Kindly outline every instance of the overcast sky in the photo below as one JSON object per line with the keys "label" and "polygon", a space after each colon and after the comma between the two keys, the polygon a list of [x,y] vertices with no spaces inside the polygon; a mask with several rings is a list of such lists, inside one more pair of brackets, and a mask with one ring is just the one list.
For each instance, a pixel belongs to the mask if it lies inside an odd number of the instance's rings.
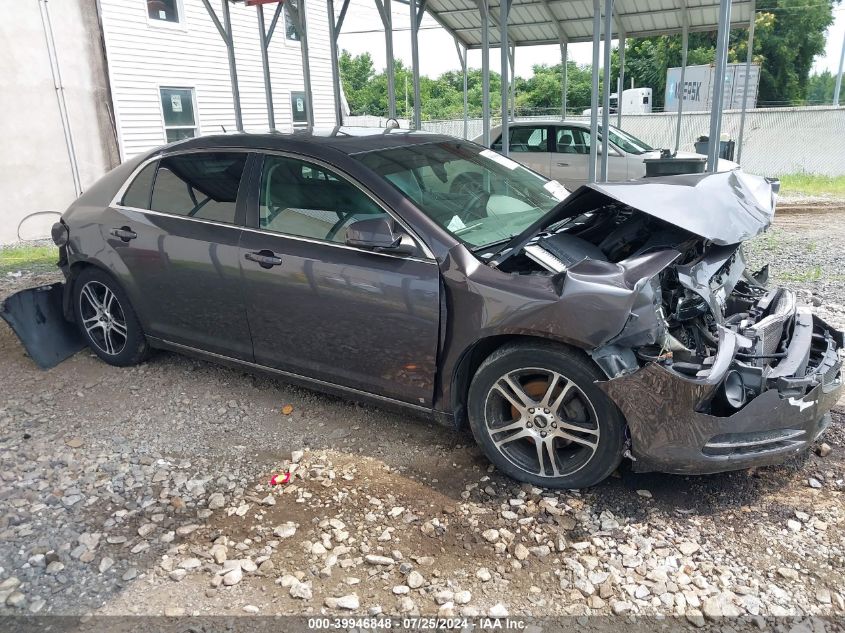
{"label": "overcast sky", "polygon": [[[369,52],[372,56],[377,70],[384,69],[386,58],[383,31],[378,13],[372,0],[352,0],[339,41],[340,47],[354,54]],[[422,74],[435,77],[446,71],[460,68],[452,37],[441,28],[426,14],[419,37],[420,43],[420,66]],[[835,23],[828,29],[826,53],[816,58],[812,69],[817,72],[827,69],[836,74],[845,30],[845,6],[840,5],[834,8]],[[525,78],[532,75],[532,65],[544,63],[551,65],[559,62],[559,48],[555,46],[518,47],[516,54],[516,74]],[[409,26],[409,10],[406,4],[393,3],[394,55],[410,65],[411,54]],[[583,65],[591,62],[591,44],[586,43],[569,45],[569,58]],[[481,51],[469,51],[469,67],[481,68]],[[499,51],[491,49],[491,69],[498,71],[500,64]]]}

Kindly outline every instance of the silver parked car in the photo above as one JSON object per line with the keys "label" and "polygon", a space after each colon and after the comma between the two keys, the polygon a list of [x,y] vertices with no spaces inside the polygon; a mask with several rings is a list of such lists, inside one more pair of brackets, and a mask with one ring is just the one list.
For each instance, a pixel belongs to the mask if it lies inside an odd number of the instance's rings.
{"label": "silver parked car", "polygon": [[[587,182],[590,151],[590,122],[559,121],[532,121],[512,122],[510,126],[509,151],[512,159],[551,179],[556,180],[572,190]],[[661,150],[653,148],[643,141],[615,127],[610,125],[609,142],[608,179],[613,182],[642,178],[645,174],[645,158],[659,158]],[[501,151],[501,127],[497,126],[491,129],[492,149]],[[720,158],[718,171],[728,171],[737,167],[736,163]],[[678,152],[677,157],[686,158],[701,156],[691,152]],[[476,143],[482,143],[481,137],[474,139]],[[601,140],[601,127],[598,134]]]}

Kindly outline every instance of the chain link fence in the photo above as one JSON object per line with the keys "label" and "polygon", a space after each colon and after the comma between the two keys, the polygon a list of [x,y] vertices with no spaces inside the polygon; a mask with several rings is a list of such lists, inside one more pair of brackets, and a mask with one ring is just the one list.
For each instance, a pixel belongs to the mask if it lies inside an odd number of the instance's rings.
{"label": "chain link fence", "polygon": [[[802,173],[836,176],[845,175],[845,107],[818,106],[756,109],[747,111],[741,161],[745,171],[768,176]],[[678,114],[672,113],[622,115],[622,129],[656,147],[674,149]],[[709,133],[710,112],[684,112],[682,120],[679,150],[695,152],[694,143],[698,137]],[[424,121],[422,125],[423,130],[464,137],[464,120]],[[738,140],[741,112],[730,110],[723,113],[722,133]],[[467,138],[474,139],[482,134],[482,120],[478,118],[467,121]],[[558,119],[553,113],[547,116],[516,117],[519,120]],[[589,117],[573,116],[567,120],[589,121]],[[492,126],[500,125],[500,119],[493,119]],[[616,124],[616,115],[612,115],[611,122]]]}

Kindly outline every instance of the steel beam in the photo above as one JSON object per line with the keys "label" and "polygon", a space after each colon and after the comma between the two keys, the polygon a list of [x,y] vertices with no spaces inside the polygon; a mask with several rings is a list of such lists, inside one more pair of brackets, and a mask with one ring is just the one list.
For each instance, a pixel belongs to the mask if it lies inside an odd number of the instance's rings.
{"label": "steel beam", "polygon": [[718,165],[720,145],[721,124],[722,116],[730,24],[731,0],[720,0],[719,17],[719,26],[716,45],[716,62],[711,110],[707,168],[711,172],[718,172]]}
{"label": "steel beam", "polygon": [[603,92],[602,127],[602,153],[600,159],[600,179],[603,183],[608,181],[609,133],[610,101],[611,87],[610,77],[612,30],[613,0],[605,0],[604,17],[604,29]]}
{"label": "steel beam", "polygon": [[561,61],[561,119],[566,120],[567,99],[568,79],[568,70],[567,66],[568,62],[568,45],[566,41],[560,43]]}
{"label": "steel beam", "polygon": [[490,147],[491,143],[490,132],[490,118],[489,73],[489,11],[488,0],[476,0],[481,19],[482,81],[482,144],[486,147]]}
{"label": "steel beam", "polygon": [[[628,18],[657,18],[681,12],[681,7],[669,7],[665,8],[623,12],[617,14],[620,26]],[[571,6],[571,2],[567,0],[563,2],[537,0],[533,2],[518,2],[519,9],[530,9],[541,8],[548,4],[553,7],[560,6],[565,10]],[[469,8],[463,9],[448,9],[435,12],[440,17],[452,15],[472,14],[473,10]],[[549,24],[552,20],[527,23],[513,23],[509,26],[532,26]],[[586,23],[590,21],[591,17],[579,17],[565,20],[569,23]],[[750,0],[735,0],[733,4],[737,8],[750,4]],[[457,30],[467,30],[465,27]]]}
{"label": "steel beam", "polygon": [[566,117],[567,88],[568,76],[567,66],[568,56],[568,38],[560,22],[555,15],[548,0],[541,0],[541,3],[546,13],[555,26],[557,33],[561,56],[561,118],[563,121]]}
{"label": "steel beam", "polygon": [[[268,122],[270,130],[275,130],[275,123],[272,86],[269,67],[268,48],[269,43],[266,36],[266,30],[264,16],[264,4],[256,5],[258,25],[260,38],[262,66]],[[281,3],[278,6],[280,9],[283,5]]]}
{"label": "steel beam", "polygon": [[463,138],[467,140],[468,134],[468,85],[467,62],[467,53],[466,48],[461,49],[461,44],[458,38],[454,38],[456,49],[461,65],[463,77]]}
{"label": "steel beam", "polygon": [[685,77],[688,55],[688,36],[689,32],[688,23],[688,13],[686,0],[682,0],[683,7],[682,20],[682,52],[681,71],[678,85],[681,93],[676,95],[678,99],[678,113],[676,125],[676,135],[674,152],[676,155],[679,150],[682,124],[682,117],[685,94]]}
{"label": "steel beam", "polygon": [[304,89],[306,96],[306,114],[308,121],[308,126],[312,128],[315,124],[313,110],[313,96],[311,83],[309,50],[307,29],[306,6],[306,0],[296,0],[295,4],[288,0],[287,4],[287,8],[297,27],[299,36],[302,69]]}
{"label": "steel beam", "polygon": [[619,67],[617,95],[617,128],[622,128],[622,120],[623,102],[622,97],[625,87],[624,81],[625,77],[624,69],[625,59],[626,33],[622,30],[618,30],[618,51]]}
{"label": "steel beam", "polygon": [[330,51],[332,68],[332,80],[336,125],[339,126],[343,125],[343,105],[340,81],[337,41],[350,0],[343,0],[340,16],[336,21],[334,13],[334,0],[327,0],[327,5],[329,24]]}
{"label": "steel beam", "polygon": [[387,78],[388,102],[388,118],[396,119],[395,77],[395,73],[392,34],[393,36],[392,25],[391,0],[374,0],[380,15],[385,32],[385,40],[387,64],[386,72]]}
{"label": "steel beam", "polygon": [[412,129],[421,129],[421,108],[420,85],[418,32],[427,2],[427,0],[410,0],[409,4],[410,10],[411,31],[412,61],[413,93],[414,97],[413,120]]}
{"label": "steel beam", "polygon": [[835,86],[833,100],[833,106],[839,106],[841,88],[843,73],[843,65],[845,65],[845,37],[843,37],[843,42],[840,55],[839,66]]}
{"label": "steel beam", "polygon": [[509,155],[509,122],[508,111],[509,89],[508,81],[509,79],[508,24],[507,26],[510,4],[510,0],[500,0],[499,26],[500,30],[501,90],[501,105],[502,123],[501,127],[502,143],[502,152],[505,156]]}
{"label": "steel beam", "polygon": [[593,40],[592,63],[592,82],[590,128],[590,157],[588,167],[588,182],[592,183],[596,182],[596,169],[598,126],[599,80],[599,67],[600,61],[599,48],[601,32],[601,0],[593,0]]}
{"label": "steel beam", "polygon": [[510,45],[509,48],[510,76],[510,104],[511,120],[515,120],[516,116],[515,112],[516,102],[516,98],[515,63],[515,57],[516,45]]}
{"label": "steel beam", "polygon": [[209,0],[202,0],[204,5],[227,48],[228,63],[229,67],[231,88],[233,99],[233,108],[235,117],[236,129],[243,132],[243,123],[236,64],[229,9],[228,0],[222,0],[222,9],[223,21],[220,20],[211,5]]}
{"label": "steel beam", "polygon": [[750,70],[753,59],[753,51],[755,27],[755,21],[756,1],[752,0],[752,10],[749,25],[746,62],[742,105],[739,130],[737,142],[737,153],[736,162],[740,164],[744,138],[744,134],[748,96],[750,81]]}

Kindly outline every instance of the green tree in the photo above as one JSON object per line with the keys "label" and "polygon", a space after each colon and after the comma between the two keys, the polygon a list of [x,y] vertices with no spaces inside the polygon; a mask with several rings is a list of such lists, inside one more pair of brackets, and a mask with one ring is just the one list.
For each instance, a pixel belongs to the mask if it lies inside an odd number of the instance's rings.
{"label": "green tree", "polygon": [[341,54],[339,61],[339,65],[341,80],[350,109],[353,114],[365,114],[367,106],[365,96],[368,87],[375,75],[374,65],[371,57],[368,52],[354,57],[349,52],[344,50]]}
{"label": "green tree", "polygon": [[[539,113],[548,113],[559,109],[561,104],[561,63],[553,66],[543,65],[534,65],[532,77],[527,79],[517,78],[517,106],[520,111],[533,110]],[[571,112],[579,112],[590,106],[592,90],[592,82],[590,66],[580,66],[570,60],[567,64],[567,109]],[[603,83],[600,78],[600,91]]]}
{"label": "green tree", "polygon": [[[757,4],[757,12],[755,26],[754,61],[761,64],[761,70],[758,103],[773,105],[802,102],[808,98],[807,89],[813,58],[824,50],[826,28],[833,22],[833,6],[840,0],[760,0]],[[625,54],[625,77],[632,77],[637,85],[653,88],[655,105],[664,103],[666,70],[681,65],[681,35],[628,39]],[[690,33],[689,38],[688,65],[707,64],[714,62],[716,32],[706,33]],[[747,54],[747,30],[735,29],[730,33],[728,54],[730,62],[745,62]]]}
{"label": "green tree", "polygon": [[807,91],[807,104],[828,104],[832,103],[835,86],[836,77],[829,71],[826,70],[819,74],[814,74],[809,77]]}
{"label": "green tree", "polygon": [[[755,36],[755,51],[761,58],[759,101],[775,105],[785,103],[800,103],[806,99],[809,75],[814,57],[825,50],[825,31],[833,22],[833,0],[763,0],[758,6],[757,27],[759,37]],[[739,42],[736,52],[744,58],[747,49],[745,42]]]}

